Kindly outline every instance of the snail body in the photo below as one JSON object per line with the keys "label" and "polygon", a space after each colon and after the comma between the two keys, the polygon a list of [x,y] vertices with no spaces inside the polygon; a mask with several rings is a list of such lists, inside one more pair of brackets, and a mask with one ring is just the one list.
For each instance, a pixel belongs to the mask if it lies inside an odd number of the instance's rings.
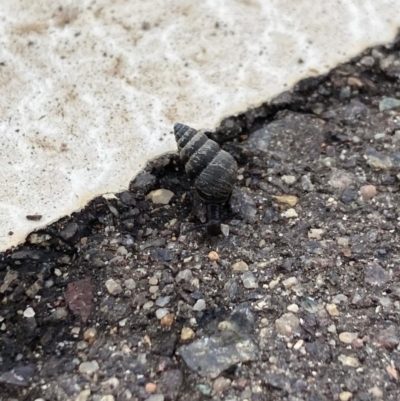
{"label": "snail body", "polygon": [[180,158],[185,166],[185,170],[188,177],[194,181],[194,186],[197,193],[206,205],[207,211],[207,223],[201,226],[207,226],[209,234],[218,234],[220,230],[221,217],[220,216],[220,207],[227,202],[232,192],[237,176],[237,164],[234,158],[227,152],[221,149],[219,145],[214,141],[210,139],[203,133],[183,124],[178,123],[174,125],[174,131],[176,140],[180,154]]}

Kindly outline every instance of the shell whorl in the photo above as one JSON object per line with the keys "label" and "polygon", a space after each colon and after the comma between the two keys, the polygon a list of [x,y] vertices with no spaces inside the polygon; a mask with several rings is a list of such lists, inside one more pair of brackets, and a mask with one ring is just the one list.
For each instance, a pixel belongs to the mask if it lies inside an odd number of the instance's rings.
{"label": "shell whorl", "polygon": [[181,161],[184,163],[186,172],[189,178],[195,180],[195,188],[200,197],[206,202],[219,204],[227,201],[232,191],[237,175],[237,164],[233,157],[227,152],[221,149],[216,142],[208,138],[205,134],[185,125],[178,123],[174,125],[174,131],[180,154]]}

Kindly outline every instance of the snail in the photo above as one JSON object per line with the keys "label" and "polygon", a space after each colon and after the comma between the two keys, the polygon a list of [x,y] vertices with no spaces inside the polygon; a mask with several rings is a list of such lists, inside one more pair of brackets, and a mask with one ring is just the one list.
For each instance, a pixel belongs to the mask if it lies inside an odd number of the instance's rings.
{"label": "snail", "polygon": [[221,231],[220,225],[222,221],[227,219],[221,219],[221,209],[228,201],[232,192],[234,184],[237,178],[237,164],[234,158],[227,152],[221,149],[219,145],[214,141],[210,139],[203,133],[183,124],[178,123],[174,125],[174,131],[176,140],[180,154],[180,158],[184,165],[188,178],[194,181],[194,186],[197,193],[206,206],[207,219],[207,223],[194,227],[186,232],[203,227],[207,227],[208,234],[213,235],[219,235]]}

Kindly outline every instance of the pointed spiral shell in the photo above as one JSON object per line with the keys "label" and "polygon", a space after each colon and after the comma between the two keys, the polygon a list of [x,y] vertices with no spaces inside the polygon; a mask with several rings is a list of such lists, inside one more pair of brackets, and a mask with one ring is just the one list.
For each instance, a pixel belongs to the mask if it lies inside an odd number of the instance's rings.
{"label": "pointed spiral shell", "polygon": [[227,152],[221,149],[217,143],[209,138],[203,133],[183,124],[177,123],[174,127],[175,138],[180,152],[180,159],[184,163],[186,172],[189,178],[195,181],[194,185],[197,192],[205,203],[223,204],[228,200],[237,177],[237,164],[234,158]]}

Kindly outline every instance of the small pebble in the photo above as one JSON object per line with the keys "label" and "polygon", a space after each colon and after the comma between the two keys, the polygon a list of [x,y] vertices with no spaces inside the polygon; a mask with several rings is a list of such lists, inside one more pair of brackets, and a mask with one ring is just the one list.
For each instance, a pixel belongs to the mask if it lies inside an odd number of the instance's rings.
{"label": "small pebble", "polygon": [[275,326],[278,333],[285,336],[290,337],[292,336],[299,326],[300,322],[298,318],[292,313],[284,313],[280,318],[275,321]]}
{"label": "small pebble", "polygon": [[224,236],[227,237],[229,236],[230,229],[229,225],[225,224],[221,224],[221,231]]}
{"label": "small pebble", "polygon": [[341,246],[347,247],[349,244],[349,239],[345,237],[338,237],[337,240],[338,245]]}
{"label": "small pebble", "polygon": [[210,395],[212,390],[210,386],[206,384],[198,384],[196,387],[199,391],[200,392],[204,395]]}
{"label": "small pebble", "polygon": [[89,343],[89,344],[93,344],[94,342],[97,338],[97,330],[94,328],[89,328],[85,330],[83,334],[83,339]]}
{"label": "small pebble", "polygon": [[150,383],[146,383],[145,388],[146,392],[149,393],[154,393],[156,391],[157,387],[155,383],[149,382]]}
{"label": "small pebble", "polygon": [[361,365],[358,359],[355,357],[350,356],[341,354],[340,356],[339,354],[338,360],[345,366],[353,367],[357,367],[361,366]]}
{"label": "small pebble", "polygon": [[127,289],[131,290],[136,288],[136,284],[134,280],[132,279],[128,279],[124,281],[124,285]]}
{"label": "small pebble", "polygon": [[278,285],[280,281],[280,277],[278,277],[275,279],[270,281],[269,285],[268,286],[271,290],[273,289]]}
{"label": "small pebble", "polygon": [[222,321],[218,323],[218,330],[223,331],[235,331],[235,324],[229,321]]}
{"label": "small pebble", "polygon": [[322,229],[310,229],[310,231],[308,233],[308,238],[311,239],[321,240],[322,236],[324,232],[324,230]]}
{"label": "small pebble", "polygon": [[349,204],[354,201],[356,200],[358,192],[357,190],[351,187],[345,189],[340,197],[340,200],[345,204]]}
{"label": "small pebble", "polygon": [[347,391],[344,391],[340,393],[339,396],[340,401],[348,401],[352,398],[353,394],[351,392]]}
{"label": "small pebble", "polygon": [[149,279],[149,284],[153,286],[158,284],[158,280],[157,277],[154,276]]}
{"label": "small pebble", "polygon": [[154,306],[154,302],[152,301],[148,301],[143,305],[143,309],[146,310],[150,309]]}
{"label": "small pebble", "polygon": [[365,56],[361,58],[360,63],[361,64],[368,67],[372,67],[374,65],[375,61],[374,57],[370,56]]}
{"label": "small pebble", "polygon": [[297,197],[293,195],[285,195],[281,196],[274,196],[274,197],[279,203],[286,204],[292,207],[296,206],[296,205],[298,202],[298,197]]}
{"label": "small pebble", "polygon": [[397,383],[399,376],[397,369],[392,365],[388,365],[386,369],[387,372]]}
{"label": "small pebble", "polygon": [[352,253],[351,249],[347,248],[343,248],[342,252],[345,257],[351,257]]}
{"label": "small pebble", "polygon": [[208,254],[208,258],[212,261],[216,261],[219,260],[219,254],[217,252],[213,251],[212,251]]}
{"label": "small pebble", "polygon": [[83,374],[91,375],[98,371],[99,370],[99,366],[97,362],[98,361],[88,361],[86,362],[82,362],[79,366],[79,372]]}
{"label": "small pebble", "polygon": [[157,298],[156,302],[155,303],[157,306],[162,307],[166,306],[170,301],[172,297],[170,296],[163,296],[165,297],[161,297]]}
{"label": "small pebble", "polygon": [[312,299],[313,298],[307,297],[302,301],[301,300],[300,306],[306,311],[311,314],[315,314],[319,311],[318,306],[316,302]]}
{"label": "small pebble", "polygon": [[243,261],[241,261],[234,263],[232,266],[232,270],[237,271],[247,271],[249,268],[247,264]]}
{"label": "small pebble", "polygon": [[139,189],[145,192],[146,192],[155,185],[157,180],[155,176],[149,173],[143,173],[139,174],[135,179],[133,183],[133,188],[135,189]]}
{"label": "small pebble", "polygon": [[360,188],[360,192],[362,197],[364,201],[367,201],[373,198],[377,195],[377,190],[375,186],[373,185],[366,185],[361,187]]}
{"label": "small pebble", "polygon": [[198,299],[193,307],[193,310],[196,311],[202,311],[206,308],[206,304],[204,299],[199,299],[199,301]]}
{"label": "small pebble", "polygon": [[128,237],[126,238],[122,241],[122,243],[123,245],[128,246],[133,245],[134,243],[133,239],[129,237]]}
{"label": "small pebble", "polygon": [[73,222],[72,222],[68,224],[60,231],[60,235],[63,239],[68,240],[72,238],[75,234],[77,231],[79,227],[77,223]]}
{"label": "small pebble", "polygon": [[89,397],[91,394],[91,390],[89,389],[85,389],[79,393],[75,399],[75,401],[87,401]]}
{"label": "small pebble", "polygon": [[159,288],[159,286],[150,286],[149,291],[151,294],[154,294],[158,292]]}
{"label": "small pebble", "polygon": [[170,313],[166,315],[161,319],[160,323],[162,327],[172,327],[173,324],[175,319],[175,315],[172,313]]}
{"label": "small pebble", "polygon": [[290,312],[294,313],[298,313],[299,309],[299,306],[296,304],[292,304],[288,306],[287,309]]}
{"label": "small pebble", "polygon": [[28,241],[33,244],[35,244],[42,243],[51,239],[51,236],[46,234],[40,235],[36,233],[34,233],[30,235]]}
{"label": "small pebble", "polygon": [[223,377],[219,377],[214,381],[213,385],[213,389],[215,393],[222,393],[230,387],[231,382],[232,381]]}
{"label": "small pebble", "polygon": [[336,294],[332,299],[332,303],[335,304],[346,303],[348,301],[348,297],[343,294]]}
{"label": "small pebble", "polygon": [[35,310],[34,312],[33,308],[29,307],[23,312],[23,316],[26,318],[33,318],[35,315]]}
{"label": "small pebble", "polygon": [[318,274],[315,279],[315,285],[319,288],[320,288],[325,285],[325,280],[322,274]]}
{"label": "small pebble", "polygon": [[374,139],[378,141],[386,138],[386,134],[384,133],[378,133],[374,135]]}
{"label": "small pebble", "polygon": [[281,216],[288,218],[294,218],[298,217],[298,214],[295,209],[291,208],[290,208],[281,214],[283,215]]}
{"label": "small pebble", "polygon": [[75,336],[79,335],[80,331],[80,327],[73,327],[71,330],[71,334]]}
{"label": "small pebble", "polygon": [[169,312],[168,309],[164,308],[159,308],[161,309],[157,309],[155,313],[158,320],[160,320],[166,316]]}
{"label": "small pebble", "polygon": [[364,86],[363,82],[358,78],[356,77],[349,77],[347,80],[347,84],[350,86],[356,87],[360,88]]}
{"label": "small pebble", "polygon": [[171,191],[166,189],[158,189],[150,192],[146,197],[146,199],[150,199],[151,200],[153,204],[163,204],[165,205],[169,203],[172,198],[175,194]]}
{"label": "small pebble", "polygon": [[344,343],[347,344],[351,344],[354,340],[358,338],[358,333],[347,332],[343,332],[339,334],[339,340]]}
{"label": "small pebble", "polygon": [[167,226],[171,228],[176,224],[178,220],[175,218],[171,220],[167,223]]}
{"label": "small pebble", "polygon": [[195,338],[195,332],[189,327],[183,327],[181,333],[181,340],[184,341],[191,340]]}
{"label": "small pebble", "polygon": [[112,279],[110,279],[105,282],[106,287],[108,291],[111,295],[117,295],[121,293],[122,292],[122,288],[120,284],[114,280]]}
{"label": "small pebble", "polygon": [[289,289],[291,288],[298,283],[298,281],[296,277],[289,277],[289,278],[283,281],[282,284],[284,285],[285,289]]}
{"label": "small pebble", "polygon": [[127,249],[123,246],[121,246],[117,249],[116,254],[120,256],[124,256],[128,254],[128,253]]}
{"label": "small pebble", "polygon": [[339,310],[338,310],[336,305],[334,304],[327,304],[326,307],[326,309],[330,316],[335,317],[340,316]]}
{"label": "small pebble", "polygon": [[193,274],[190,269],[184,269],[179,272],[176,277],[175,280],[177,283],[184,282],[188,282],[193,278]]}
{"label": "small pebble", "polygon": [[283,177],[282,175],[282,180],[285,184],[290,185],[294,184],[296,181],[296,177],[292,175],[284,175]]}
{"label": "small pebble", "polygon": [[44,284],[45,288],[49,288],[53,287],[54,283],[54,280],[50,278],[49,280],[46,280]]}
{"label": "small pebble", "polygon": [[379,103],[379,110],[382,111],[390,110],[398,108],[400,108],[400,100],[395,98],[388,97],[384,97]]}
{"label": "small pebble", "polygon": [[252,272],[244,272],[241,277],[243,284],[243,286],[247,289],[251,289],[258,288],[258,283],[256,278]]}

